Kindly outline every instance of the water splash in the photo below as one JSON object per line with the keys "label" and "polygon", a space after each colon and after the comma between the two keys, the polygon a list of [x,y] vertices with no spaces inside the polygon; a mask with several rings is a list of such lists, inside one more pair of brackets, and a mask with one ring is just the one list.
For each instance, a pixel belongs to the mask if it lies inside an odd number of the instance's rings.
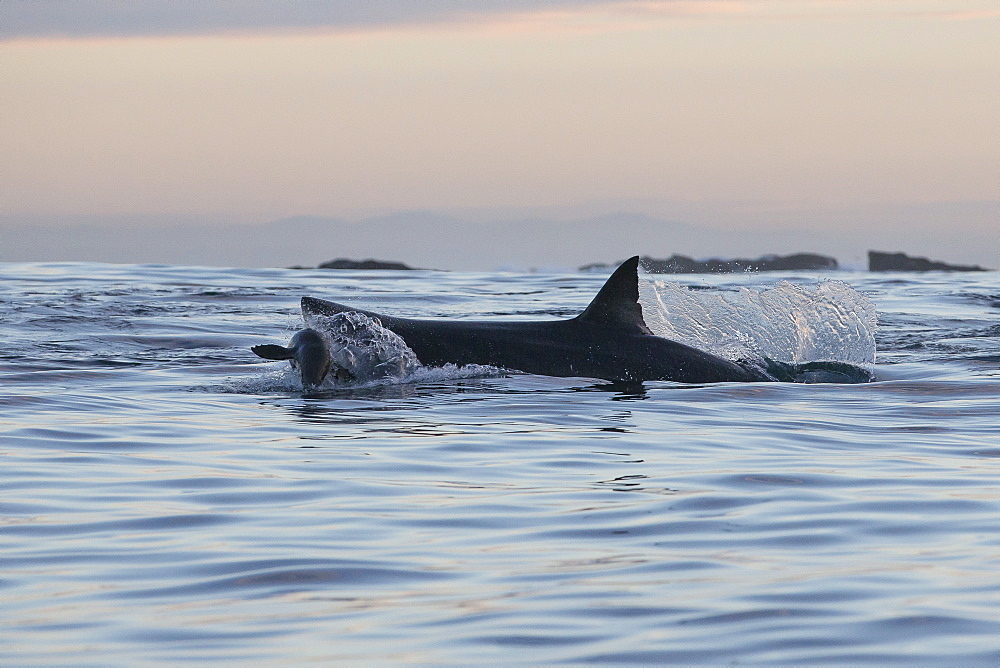
{"label": "water splash", "polygon": [[870,372],[874,370],[877,318],[874,302],[840,281],[825,281],[812,289],[783,280],[774,287],[760,291],[744,287],[735,292],[694,290],[674,282],[648,280],[640,282],[640,299],[646,323],[655,334],[685,343],[732,360],[755,361],[764,359],[798,365],[814,362],[839,362],[858,366]]}
{"label": "water splash", "polygon": [[382,326],[378,320],[357,312],[345,312],[332,315],[308,314],[304,317],[306,324],[321,333],[329,341],[332,362],[340,368],[347,371],[355,382],[363,383],[384,378],[402,378],[412,374],[421,365],[415,354],[397,334]]}

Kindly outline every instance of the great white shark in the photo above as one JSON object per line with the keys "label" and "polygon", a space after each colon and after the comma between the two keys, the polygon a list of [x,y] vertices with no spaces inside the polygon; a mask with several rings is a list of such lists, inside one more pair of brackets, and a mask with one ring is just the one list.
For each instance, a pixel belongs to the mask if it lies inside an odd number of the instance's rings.
{"label": "great white shark", "polygon": [[638,274],[639,257],[635,256],[622,263],[610,277],[586,309],[574,318],[542,321],[516,321],[494,320],[481,321],[413,319],[390,316],[312,297],[302,297],[301,302],[302,316],[329,315],[353,311],[375,319],[400,337],[424,365],[437,366],[449,363],[461,366],[471,364],[487,365],[534,374],[562,377],[585,377],[620,382],[662,380],[689,383],[775,381],[776,377],[752,366],[744,366],[690,346],[653,334],[645,322],[639,301]]}

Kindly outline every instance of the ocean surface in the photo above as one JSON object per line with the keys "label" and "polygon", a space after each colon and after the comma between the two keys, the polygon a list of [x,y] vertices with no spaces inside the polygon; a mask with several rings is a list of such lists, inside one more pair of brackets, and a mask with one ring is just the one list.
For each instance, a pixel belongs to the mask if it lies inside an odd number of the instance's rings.
{"label": "ocean surface", "polygon": [[642,278],[645,318],[655,330],[731,358],[760,355],[793,363],[837,360],[874,372],[871,383],[615,384],[590,379],[531,376],[492,368],[423,368],[397,348],[357,378],[305,393],[287,363],[259,360],[249,349],[259,343],[285,344],[302,323],[298,300],[306,294],[400,316],[489,319],[570,317],[584,308],[608,275],[230,269],[155,265],[0,264],[0,651],[2,664],[295,663],[936,664],[996,666],[1000,661],[1000,272],[952,274],[789,273]]}

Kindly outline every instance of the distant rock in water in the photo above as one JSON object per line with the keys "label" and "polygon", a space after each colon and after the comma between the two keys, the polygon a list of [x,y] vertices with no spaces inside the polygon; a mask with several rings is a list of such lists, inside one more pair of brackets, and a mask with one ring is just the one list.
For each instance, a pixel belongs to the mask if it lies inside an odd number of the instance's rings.
{"label": "distant rock in water", "polygon": [[[835,270],[839,266],[837,260],[833,257],[809,253],[799,253],[785,256],[766,255],[756,259],[718,259],[714,258],[702,261],[676,254],[666,259],[657,259],[645,256],[641,259],[642,266],[651,273],[731,273],[753,271],[808,270]],[[600,264],[581,266],[581,272],[600,268]]]}
{"label": "distant rock in water", "polygon": [[412,270],[413,268],[401,262],[384,261],[372,259],[360,260],[354,260],[343,258],[340,258],[319,264],[317,268],[326,269],[376,270]]}
{"label": "distant rock in water", "polygon": [[912,272],[927,271],[986,271],[988,270],[977,265],[954,265],[938,261],[933,261],[923,257],[911,257],[902,252],[890,253],[875,251],[868,251],[869,271],[875,272],[886,271],[908,271]]}

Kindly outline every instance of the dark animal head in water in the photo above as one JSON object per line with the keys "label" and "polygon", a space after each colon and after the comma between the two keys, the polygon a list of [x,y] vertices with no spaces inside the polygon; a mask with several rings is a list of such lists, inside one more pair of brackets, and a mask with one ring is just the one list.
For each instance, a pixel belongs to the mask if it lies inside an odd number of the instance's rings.
{"label": "dark animal head in water", "polygon": [[331,366],[331,360],[329,344],[320,333],[313,329],[303,329],[296,333],[292,338],[288,347],[269,344],[254,346],[250,349],[261,358],[272,360],[288,360],[293,367],[299,371],[303,386],[307,388],[319,386],[327,375]]}

